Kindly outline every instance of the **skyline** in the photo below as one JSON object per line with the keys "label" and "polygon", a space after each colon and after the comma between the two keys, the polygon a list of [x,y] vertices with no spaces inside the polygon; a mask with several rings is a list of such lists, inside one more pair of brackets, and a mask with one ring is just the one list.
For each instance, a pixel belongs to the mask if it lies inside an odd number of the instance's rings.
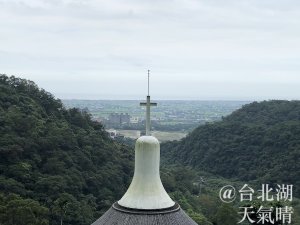
{"label": "skyline", "polygon": [[300,29],[300,2],[295,0],[255,0],[201,1],[189,0],[138,1],[134,0],[127,1],[65,0],[0,0],[0,73],[30,79],[60,99],[143,99],[147,92],[147,70],[151,69],[150,80],[150,93],[152,99],[213,100],[241,100],[300,99]]}

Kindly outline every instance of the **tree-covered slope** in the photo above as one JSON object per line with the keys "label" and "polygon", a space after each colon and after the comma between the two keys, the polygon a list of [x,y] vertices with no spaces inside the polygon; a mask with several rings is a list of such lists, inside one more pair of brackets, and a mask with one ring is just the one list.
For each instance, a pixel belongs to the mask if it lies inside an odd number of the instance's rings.
{"label": "tree-covered slope", "polygon": [[[55,99],[51,94],[40,88],[30,81],[0,74],[0,225],[56,225],[60,224],[69,225],[89,225],[98,218],[116,201],[124,194],[132,178],[134,161],[133,148],[116,142],[108,138],[103,126],[92,120],[89,115],[76,109],[65,109],[60,100]],[[170,194],[193,219],[203,225],[211,225],[218,207],[208,210],[203,210],[203,203],[218,206],[215,192],[211,191],[212,186],[207,189],[203,188],[203,198],[197,198],[198,188],[192,182],[199,178],[196,172],[182,167],[170,168],[162,168],[161,176],[167,190]],[[214,177],[212,187],[216,188]]]}
{"label": "tree-covered slope", "polygon": [[226,178],[234,178],[245,181],[256,180],[263,182],[276,184],[277,183],[294,184],[296,192],[299,196],[300,173],[300,101],[287,101],[271,100],[273,101],[254,102],[244,106],[230,115],[224,118],[219,122],[211,123],[201,126],[196,129],[185,138],[179,141],[168,142],[162,146],[162,153],[164,160],[170,163],[175,162],[190,166],[197,169],[220,175]]}
{"label": "tree-covered slope", "polygon": [[[62,219],[64,225],[88,225],[97,218],[125,193],[132,177],[134,157],[132,148],[109,139],[102,125],[92,120],[89,115],[76,109],[65,109],[60,100],[55,99],[51,94],[37,87],[32,81],[0,75],[0,224],[7,225],[58,225]],[[223,207],[218,198],[218,191],[223,185],[230,183],[240,187],[240,181],[230,181],[203,171],[195,171],[200,168],[204,168],[211,172],[222,174],[208,159],[206,167],[201,167],[200,160],[191,158],[198,155],[198,146],[202,146],[199,137],[206,137],[207,142],[204,149],[224,146],[215,144],[215,137],[220,138],[224,143],[232,141],[225,138],[239,135],[238,130],[234,132],[227,132],[237,121],[229,116],[225,118],[223,122],[205,125],[206,129],[200,127],[182,142],[173,142],[162,146],[165,158],[179,162],[183,162],[187,165],[193,165],[195,169],[179,166],[162,165],[161,178],[166,189],[170,195],[194,220],[203,225],[228,225],[235,224],[238,216],[233,206]],[[257,125],[251,121],[254,117],[250,116],[245,129],[252,129],[255,135],[256,126],[265,126],[256,118]],[[232,220],[224,224],[224,215],[231,213]],[[199,187],[199,176],[204,177],[205,181],[200,192]],[[280,121],[289,124],[292,128],[294,122],[299,123],[299,118],[295,121]],[[282,129],[272,125],[274,120],[270,120],[273,132],[277,133],[277,129]],[[288,126],[285,132],[292,132],[288,137],[291,138],[295,135]],[[299,147],[299,132],[298,137],[294,143],[294,148]],[[279,146],[287,143],[277,138]],[[285,101],[287,112],[292,112],[288,108],[290,104]],[[229,173],[224,173],[228,177],[237,177]],[[214,164],[226,165],[212,160]],[[245,113],[243,108],[238,115]],[[252,179],[251,176],[241,179]],[[295,162],[299,155],[295,154]],[[298,102],[295,107],[299,109]],[[299,131],[297,124],[295,130]],[[240,137],[241,140],[250,141]],[[243,175],[248,176],[248,171]],[[220,131],[218,127],[223,127]]]}
{"label": "tree-covered slope", "polygon": [[133,151],[124,145],[116,143],[109,139],[102,125],[91,120],[88,114],[83,113],[76,109],[65,110],[60,100],[56,100],[51,94],[37,87],[33,82],[22,79],[0,75],[0,224],[59,224],[61,219],[67,224],[77,225],[82,224],[89,224],[96,218],[124,193],[130,181],[133,169]]}

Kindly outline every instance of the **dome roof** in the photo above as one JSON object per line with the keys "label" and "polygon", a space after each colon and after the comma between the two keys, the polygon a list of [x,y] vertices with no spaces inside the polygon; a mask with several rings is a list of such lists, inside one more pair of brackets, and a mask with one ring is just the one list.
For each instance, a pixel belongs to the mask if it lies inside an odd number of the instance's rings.
{"label": "dome roof", "polygon": [[154,137],[150,136],[142,136],[136,141],[135,150],[135,169],[132,181],[127,191],[119,201],[114,203],[110,209],[102,216],[91,225],[197,225],[180,207],[180,206],[171,199],[165,190],[162,184],[159,171],[160,153],[160,148],[158,140]]}
{"label": "dome roof", "polygon": [[142,136],[136,141],[135,150],[135,169],[133,179],[127,191],[119,201],[114,203],[108,211],[91,225],[197,225],[180,207],[180,206],[171,199],[164,188],[161,181],[159,172],[160,152],[160,148],[158,140],[154,137],[150,136]]}
{"label": "dome roof", "polygon": [[130,225],[150,225],[148,224],[155,225],[197,225],[197,223],[192,220],[180,207],[177,203],[173,206],[169,208],[165,209],[157,210],[147,210],[131,209],[120,206],[116,201],[112,206],[106,213],[91,225],[125,225],[123,224]]}

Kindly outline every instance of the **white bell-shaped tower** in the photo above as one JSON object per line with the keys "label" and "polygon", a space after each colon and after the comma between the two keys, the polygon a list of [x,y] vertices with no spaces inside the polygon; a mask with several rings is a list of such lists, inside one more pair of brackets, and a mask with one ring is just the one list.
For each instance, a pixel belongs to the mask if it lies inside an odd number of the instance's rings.
{"label": "white bell-shaped tower", "polygon": [[163,209],[171,207],[175,205],[175,204],[169,196],[165,190],[162,184],[160,177],[160,145],[158,140],[150,134],[150,107],[158,105],[155,103],[151,103],[150,99],[149,90],[149,69],[148,71],[148,94],[145,103],[139,104],[142,106],[146,106],[146,136],[143,136],[137,139],[135,146],[135,167],[133,179],[127,191],[124,195],[118,202],[118,204],[124,207],[135,209],[153,210],[158,209]]}
{"label": "white bell-shaped tower", "polygon": [[169,196],[165,190],[161,182],[159,169],[160,165],[160,146],[158,141],[155,137],[151,136],[142,136],[136,141],[135,150],[135,167],[133,179],[127,191],[123,197],[118,202],[118,204],[124,207],[136,209],[143,209],[147,210],[162,209],[171,207],[175,204]]}

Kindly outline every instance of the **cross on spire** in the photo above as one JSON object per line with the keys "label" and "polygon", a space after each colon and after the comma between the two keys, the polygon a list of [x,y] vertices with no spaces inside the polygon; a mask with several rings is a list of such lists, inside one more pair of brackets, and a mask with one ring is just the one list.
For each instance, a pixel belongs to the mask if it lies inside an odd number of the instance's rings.
{"label": "cross on spire", "polygon": [[146,96],[149,96],[149,84],[150,74],[150,70],[148,70],[148,95]]}
{"label": "cross on spire", "polygon": [[150,121],[151,123],[150,116],[150,107],[153,106],[157,106],[157,103],[153,103],[150,101],[149,88],[150,72],[150,70],[148,70],[148,94],[146,100],[146,102],[142,102],[141,101],[140,106],[146,106],[146,135],[151,135],[150,132],[150,126],[151,128]]}

